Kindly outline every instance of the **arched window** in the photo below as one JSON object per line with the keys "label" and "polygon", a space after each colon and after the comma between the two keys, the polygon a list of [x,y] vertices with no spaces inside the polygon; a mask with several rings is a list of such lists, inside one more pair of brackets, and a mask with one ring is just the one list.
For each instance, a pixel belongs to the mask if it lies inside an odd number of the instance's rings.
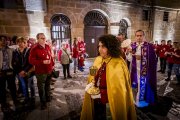
{"label": "arched window", "polygon": [[71,31],[70,27],[71,23],[70,19],[66,16],[62,14],[57,14],[53,16],[51,20],[51,38],[55,40],[56,40],[58,48],[60,48],[61,43],[64,41],[70,44],[71,47]]}
{"label": "arched window", "polygon": [[106,18],[101,12],[94,10],[89,12],[88,12],[84,19],[84,25],[87,26],[107,26],[108,23]]}
{"label": "arched window", "polygon": [[122,19],[121,21],[120,19],[119,28],[119,33],[121,33],[125,34],[125,38],[127,38],[127,34],[128,24],[126,20]]}

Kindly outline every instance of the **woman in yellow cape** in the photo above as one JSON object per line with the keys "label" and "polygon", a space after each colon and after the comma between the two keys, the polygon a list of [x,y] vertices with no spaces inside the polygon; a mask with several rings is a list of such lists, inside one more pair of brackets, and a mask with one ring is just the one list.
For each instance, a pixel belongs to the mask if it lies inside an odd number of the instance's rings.
{"label": "woman in yellow cape", "polygon": [[[111,35],[104,35],[99,38],[99,50],[100,56],[95,59],[93,66],[95,66],[99,69],[104,61],[105,63],[106,61],[106,77],[107,93],[111,116],[113,120],[137,120],[136,115],[131,86],[130,81],[130,77],[129,72],[127,66],[125,62],[122,57],[117,56],[118,54],[115,55],[111,54],[112,50],[117,52],[118,53],[119,48],[120,44],[117,40],[115,36]],[[91,95],[86,92],[85,94],[81,115],[81,120],[93,120],[94,118],[94,103],[92,97],[91,99]],[[90,83],[93,78],[89,75],[88,79],[88,83]]]}

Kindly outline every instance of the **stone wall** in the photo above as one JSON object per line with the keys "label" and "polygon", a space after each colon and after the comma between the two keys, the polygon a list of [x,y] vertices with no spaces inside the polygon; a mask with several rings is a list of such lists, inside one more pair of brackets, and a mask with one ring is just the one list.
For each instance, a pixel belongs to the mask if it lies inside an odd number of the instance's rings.
{"label": "stone wall", "polygon": [[108,21],[108,33],[114,34],[117,35],[119,30],[119,28],[118,23],[119,23],[121,19],[123,19],[127,20],[129,25],[128,32],[128,36],[129,38],[133,38],[134,36],[134,31],[136,31],[138,29],[142,29],[148,32],[148,25],[149,25],[148,21],[142,21],[142,7],[136,8],[130,5],[126,4],[121,4],[121,2],[116,2],[116,4],[112,2],[103,3],[97,2],[80,1],[78,2],[70,1],[57,0],[53,1],[53,2],[49,0],[49,8],[48,13],[46,17],[48,19],[49,17],[49,19],[55,14],[62,13],[69,17],[72,23],[71,27],[72,29],[72,37],[78,37],[76,36],[84,37],[83,34],[84,26],[83,22],[84,18],[88,12],[93,10],[97,10],[104,14],[106,17]]}
{"label": "stone wall", "polygon": [[167,21],[163,21],[163,15],[165,10],[159,10],[157,9],[155,13],[155,18],[154,29],[154,33],[153,40],[156,40],[160,42],[162,40],[166,40],[166,41],[168,40],[179,41],[178,39],[180,36],[180,30],[179,32],[180,25],[179,20],[180,22],[180,16],[178,12],[179,11],[175,11],[171,10],[167,12],[169,12],[169,19],[167,23]]}
{"label": "stone wall", "polygon": [[11,37],[15,35],[20,36],[32,37],[35,38],[36,34],[39,32],[43,32],[47,34],[47,36],[50,36],[50,23],[45,23],[44,16],[44,12],[26,12],[23,10],[11,10],[7,9],[9,10],[0,10],[0,33],[4,35],[10,36]]}
{"label": "stone wall", "polygon": [[174,39],[175,41],[179,41],[180,43],[180,12],[176,12],[176,14],[177,18],[175,22],[176,22],[174,27],[175,29],[175,33],[174,31],[175,35],[174,33]]}
{"label": "stone wall", "polygon": [[26,28],[30,26],[29,25],[28,23],[26,14],[22,13],[18,13],[18,11],[16,10],[9,10],[5,9],[7,10],[3,9],[5,10],[0,10],[0,33],[6,35],[10,36],[15,35],[27,35],[29,34],[28,32],[30,31]]}
{"label": "stone wall", "polygon": [[[51,27],[51,19],[54,14],[63,14],[67,16],[71,21],[71,32],[72,38],[78,36],[84,38],[84,23],[83,25],[84,18],[88,12],[93,10],[97,10],[104,14],[108,21],[108,33],[112,34],[117,35],[119,29],[118,25],[121,19],[125,19],[128,23],[128,37],[134,40],[134,32],[139,29],[143,29],[146,33],[147,39],[149,40],[174,39],[178,39],[180,36],[180,30],[179,32],[180,24],[179,26],[180,21],[180,17],[175,10],[170,11],[170,22],[162,22],[162,19],[164,10],[155,10],[155,20],[154,29],[149,27],[153,23],[148,21],[142,21],[142,10],[146,7],[126,3],[122,2],[103,2],[105,3],[91,1],[71,0],[47,0],[47,11],[43,12],[33,11],[26,12],[17,10],[12,10],[0,9],[0,33],[10,36],[16,35],[20,36],[24,36],[35,37],[38,32],[44,32],[49,40],[51,37],[50,31]],[[152,37],[152,32],[154,33]]]}

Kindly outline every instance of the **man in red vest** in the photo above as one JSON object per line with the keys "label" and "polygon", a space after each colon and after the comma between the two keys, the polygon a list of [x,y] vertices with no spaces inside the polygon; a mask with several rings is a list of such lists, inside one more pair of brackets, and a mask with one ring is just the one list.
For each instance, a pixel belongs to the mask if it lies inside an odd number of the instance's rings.
{"label": "man in red vest", "polygon": [[174,62],[173,57],[174,49],[171,44],[171,40],[170,39],[167,43],[167,52],[166,50],[165,54],[167,58],[168,68],[168,77],[164,80],[169,81],[170,81],[171,77],[172,70]]}
{"label": "man in red vest", "polygon": [[165,73],[166,67],[166,58],[165,53],[167,50],[167,46],[165,40],[163,40],[162,39],[161,44],[158,49],[159,53],[160,61],[160,70],[157,72]]}

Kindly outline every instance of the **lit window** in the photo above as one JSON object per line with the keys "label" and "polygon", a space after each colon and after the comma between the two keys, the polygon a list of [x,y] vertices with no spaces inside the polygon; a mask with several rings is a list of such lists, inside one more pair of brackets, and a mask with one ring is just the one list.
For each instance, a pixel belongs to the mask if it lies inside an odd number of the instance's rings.
{"label": "lit window", "polygon": [[71,44],[71,31],[70,26],[71,24],[70,19],[66,16],[62,14],[57,14],[53,16],[51,20],[51,35],[52,39],[56,40],[58,48],[59,47],[60,47],[62,42],[64,41],[70,44]]}

